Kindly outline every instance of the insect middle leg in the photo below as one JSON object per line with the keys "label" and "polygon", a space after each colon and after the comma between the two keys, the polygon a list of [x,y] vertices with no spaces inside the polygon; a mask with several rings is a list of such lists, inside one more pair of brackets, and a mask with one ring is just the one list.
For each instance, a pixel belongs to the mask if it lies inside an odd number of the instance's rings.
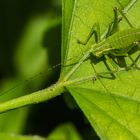
{"label": "insect middle leg", "polygon": [[[122,19],[123,18],[119,17],[118,12],[118,8],[116,7],[115,6],[113,10],[114,14],[114,18],[113,22],[109,25],[108,30],[106,34],[106,38],[110,36],[119,30],[119,24]],[[107,55],[106,54],[104,55],[106,59],[113,67],[116,72],[118,69],[118,65],[114,62],[112,58],[111,58]]]}

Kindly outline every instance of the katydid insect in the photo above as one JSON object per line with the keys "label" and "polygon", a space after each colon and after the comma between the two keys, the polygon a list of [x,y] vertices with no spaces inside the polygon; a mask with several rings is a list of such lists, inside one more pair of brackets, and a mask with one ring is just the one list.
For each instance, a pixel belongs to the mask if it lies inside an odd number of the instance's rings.
{"label": "katydid insect", "polygon": [[[108,31],[106,35],[104,36],[108,37],[99,42],[100,37],[98,36],[99,32],[98,34],[92,27],[92,29],[88,37],[84,43],[78,40],[78,43],[85,45],[86,45],[89,40],[93,34],[95,34],[95,38],[96,44],[92,45],[91,48],[91,53],[97,57],[100,57],[104,55],[112,64],[114,62],[110,60],[107,55],[110,54],[111,54],[115,56],[128,56],[131,60],[134,64],[135,63],[133,59],[128,55],[128,52],[135,46],[139,44],[140,38],[140,29],[133,28],[132,24],[129,21],[125,15],[119,10],[120,12],[125,18],[127,22],[131,28],[132,29],[128,29],[116,32],[118,28],[118,23],[119,23],[121,19],[119,18],[118,17],[117,10],[118,10],[115,6],[114,11],[114,16],[115,14],[114,22],[109,25]],[[99,29],[99,28],[100,27],[96,28]],[[135,65],[136,67],[136,64]]]}
{"label": "katydid insect", "polygon": [[[133,28],[132,24],[129,21],[125,15],[122,11],[115,7],[114,10],[114,22],[112,22],[109,26],[107,33],[103,36],[103,38],[100,42],[100,29],[99,24],[95,23],[92,28],[85,41],[83,42],[79,40],[77,40],[78,43],[84,45],[86,45],[94,33],[95,37],[95,42],[97,42],[90,47],[90,48],[79,61],[72,69],[70,73],[65,77],[65,80],[67,80],[72,74],[83,62],[86,59],[92,54],[99,58],[100,57],[105,56],[109,61],[112,65],[117,70],[118,67],[116,65],[113,60],[108,57],[108,54],[111,54],[115,56],[128,56],[134,65],[139,69],[139,68],[136,64],[136,63],[131,57],[128,53],[134,46],[138,45],[138,44],[140,40],[140,29]],[[123,31],[118,31],[118,25],[121,20],[121,19],[118,15],[118,10],[122,16],[126,21],[131,28],[132,29],[121,30]],[[95,29],[96,27],[97,31]]]}

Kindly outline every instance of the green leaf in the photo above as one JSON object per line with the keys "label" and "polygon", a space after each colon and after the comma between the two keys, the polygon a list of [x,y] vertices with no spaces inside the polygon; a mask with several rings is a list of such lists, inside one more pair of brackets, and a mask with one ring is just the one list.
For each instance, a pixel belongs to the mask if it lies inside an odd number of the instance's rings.
{"label": "green leaf", "polygon": [[[140,95],[139,97],[140,88],[139,84],[140,78],[140,71],[136,69],[128,70],[130,71],[120,70],[114,74],[115,78],[109,79],[111,74],[105,74],[108,70],[107,65],[100,59],[91,58],[81,61],[81,64],[76,67],[76,64],[79,63],[80,58],[84,57],[93,43],[94,43],[94,39],[90,39],[89,43],[85,46],[78,44],[76,40],[84,41],[88,35],[92,27],[95,23],[99,23],[101,32],[102,35],[106,31],[110,24],[113,20],[114,16],[113,10],[114,6],[119,7],[123,6],[125,10],[128,7],[132,1],[123,1],[122,5],[119,4],[117,0],[110,0],[106,1],[102,0],[89,0],[77,1],[75,0],[73,8],[71,21],[69,21],[68,25],[70,24],[68,33],[68,39],[63,46],[63,51],[65,51],[65,58],[64,65],[61,76],[62,81],[68,81],[72,84],[66,85],[66,86],[78,104],[101,139],[110,140],[130,140],[134,139],[136,140],[140,139],[140,118],[139,111]],[[129,9],[126,15],[131,22],[134,27],[139,28],[139,16],[138,12],[140,7],[140,1],[133,1],[134,5]],[[125,23],[127,22],[123,19],[120,24],[120,30],[131,28]],[[137,51],[132,54],[133,58],[138,57],[139,53]],[[128,58],[124,58],[126,63],[130,64],[131,62]],[[98,76],[97,73],[104,73],[103,77]],[[106,61],[106,62],[112,70],[112,66]],[[63,27],[65,30],[65,23],[63,20]],[[119,61],[123,62],[123,58]],[[94,77],[98,78],[94,81]],[[139,65],[139,58],[138,63]]]}
{"label": "green leaf", "polygon": [[64,124],[59,126],[52,131],[54,132],[50,132],[52,133],[47,137],[47,140],[81,140],[81,139],[77,131],[73,125],[69,123],[68,124]]}
{"label": "green leaf", "polygon": [[[133,17],[133,13],[138,13],[140,5],[139,1],[126,1],[122,4],[117,0],[109,0],[105,2],[104,0],[74,0],[64,0],[63,3],[63,23],[63,30],[62,35],[63,39],[62,56],[62,67],[61,76],[58,82],[48,88],[33,93],[29,95],[25,96],[12,100],[0,104],[0,111],[2,112],[11,109],[23,106],[48,100],[59,95],[68,89],[82,110],[97,133],[102,139],[109,140],[116,140],[121,139],[125,140],[140,139],[140,124],[139,107],[140,99],[139,93],[140,89],[139,84],[140,76],[140,71],[132,67],[127,72],[125,68],[125,61],[129,66],[131,62],[129,58],[127,57],[119,59],[122,64],[118,70],[111,74],[109,70],[114,68],[103,58],[98,59],[93,56],[89,58],[89,50],[96,40],[92,37],[89,42],[86,46],[80,45],[76,40],[85,41],[94,24],[100,24],[101,35],[105,33],[110,25],[114,20],[114,13],[113,11],[114,7],[121,7],[127,8],[131,2],[135,2],[133,6],[128,10],[127,17]],[[130,27],[124,25],[126,22],[123,18],[120,24],[120,30]],[[132,57],[135,58],[139,55],[139,51],[132,50]],[[136,20],[134,26],[140,22]]]}
{"label": "green leaf", "polygon": [[103,139],[116,140],[120,139],[127,140],[136,139],[140,139],[140,124],[139,105],[140,101],[139,94],[140,89],[139,84],[140,77],[138,77],[139,72],[135,71],[134,71],[132,72],[131,72],[119,74],[118,78],[114,80],[110,81],[111,80],[102,79],[102,85],[99,81],[94,83],[94,86],[89,83],[84,84],[79,86],[75,85],[68,88],[80,107],[83,111],[87,117],[91,124],[95,129],[98,135]]}

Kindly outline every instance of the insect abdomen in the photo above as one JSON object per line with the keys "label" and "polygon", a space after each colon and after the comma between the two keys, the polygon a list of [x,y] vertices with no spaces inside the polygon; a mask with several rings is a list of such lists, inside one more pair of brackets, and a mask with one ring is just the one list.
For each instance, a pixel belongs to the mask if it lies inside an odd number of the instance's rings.
{"label": "insect abdomen", "polygon": [[140,29],[126,29],[128,30],[124,30],[116,33],[108,38],[107,38],[106,42],[107,41],[113,49],[117,49],[122,50],[128,47],[134,43],[140,41]]}

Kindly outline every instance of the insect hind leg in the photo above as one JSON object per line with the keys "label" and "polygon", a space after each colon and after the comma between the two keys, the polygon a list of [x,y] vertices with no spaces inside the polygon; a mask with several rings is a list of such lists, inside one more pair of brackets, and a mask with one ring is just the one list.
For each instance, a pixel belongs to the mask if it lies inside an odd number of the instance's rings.
{"label": "insect hind leg", "polygon": [[132,65],[130,66],[134,66],[133,65],[139,70],[140,70],[140,67],[137,65],[135,60],[128,54],[129,59],[132,61]]}
{"label": "insect hind leg", "polygon": [[[139,71],[140,69],[140,68],[136,63],[140,56],[140,53],[138,56],[135,61],[134,59],[133,59],[130,54],[127,54],[127,55],[132,62],[132,66],[131,64],[132,67],[134,65]],[[133,46],[132,48],[137,46],[140,51],[140,43],[139,42],[135,42],[134,41]]]}

